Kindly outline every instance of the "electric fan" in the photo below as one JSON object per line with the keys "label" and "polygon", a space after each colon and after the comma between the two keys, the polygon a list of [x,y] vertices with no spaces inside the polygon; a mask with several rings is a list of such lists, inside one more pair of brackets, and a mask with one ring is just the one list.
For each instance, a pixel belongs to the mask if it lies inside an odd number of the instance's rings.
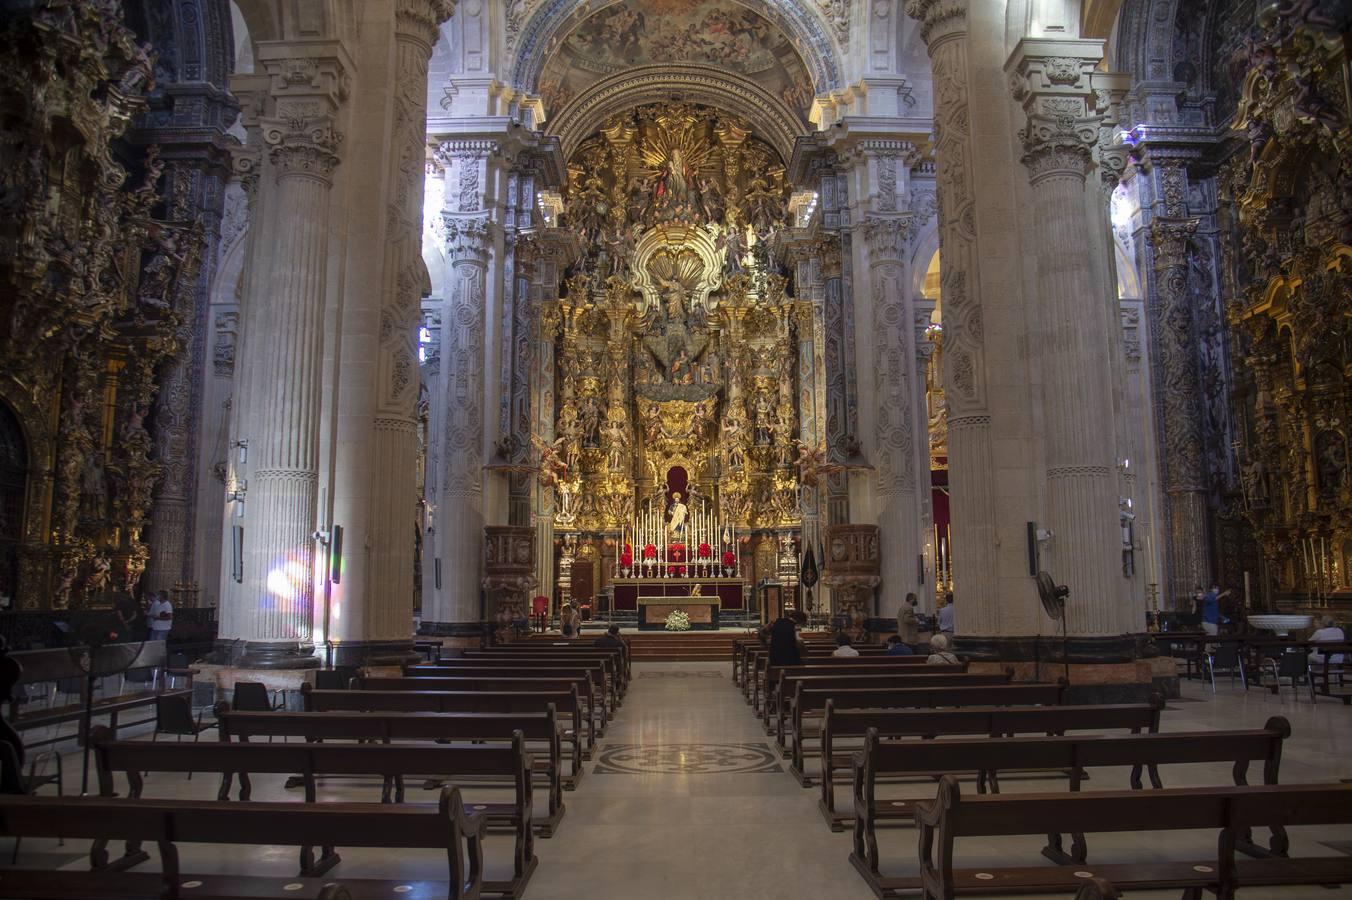
{"label": "electric fan", "polygon": [[77,612],[68,619],[68,651],[72,662],[85,676],[84,705],[81,732],[84,738],[82,781],[81,795],[88,793],[88,784],[90,745],[88,738],[91,728],[94,686],[97,679],[119,674],[127,670],[141,654],[145,641],[144,637],[135,640],[125,641],[120,639],[126,627],[115,611],[107,609],[91,609]]}
{"label": "electric fan", "polygon": [[1036,577],[1039,596],[1044,610],[1049,617],[1060,622],[1062,627],[1063,661],[1066,680],[1069,684],[1068,643],[1066,613],[1066,601],[1070,589],[1063,585],[1057,585],[1051,575],[1045,571],[1039,570]]}

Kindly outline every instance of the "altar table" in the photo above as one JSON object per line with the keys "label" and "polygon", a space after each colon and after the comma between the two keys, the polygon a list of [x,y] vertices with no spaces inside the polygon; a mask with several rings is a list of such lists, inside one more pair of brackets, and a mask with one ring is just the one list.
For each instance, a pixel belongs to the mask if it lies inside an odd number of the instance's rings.
{"label": "altar table", "polygon": [[717,630],[719,626],[718,617],[720,603],[718,596],[690,596],[688,597],[640,597],[637,601],[639,613],[638,626],[639,630],[660,630],[665,628],[666,619],[673,611],[680,610],[686,612],[689,617],[692,630]]}

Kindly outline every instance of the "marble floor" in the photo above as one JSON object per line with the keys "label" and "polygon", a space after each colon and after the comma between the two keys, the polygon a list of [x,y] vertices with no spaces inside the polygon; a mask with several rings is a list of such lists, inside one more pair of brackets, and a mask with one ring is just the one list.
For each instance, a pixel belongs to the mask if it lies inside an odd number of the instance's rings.
{"label": "marble floor", "polygon": [[[799,788],[732,682],[726,663],[635,663],[632,687],[577,791],[565,794],[567,812],[555,837],[535,841],[540,864],[525,897],[557,900],[610,898],[865,898],[873,896],[848,862],[850,834],[829,832],[817,809],[818,791]],[[1352,710],[1335,701],[1300,699],[1222,685],[1216,697],[1193,681],[1163,715],[1166,731],[1259,727],[1272,715],[1287,716],[1294,732],[1283,753],[1281,780],[1288,783],[1352,779]],[[1155,834],[1090,835],[1091,859],[1104,862],[1204,856],[1214,852],[1214,833],[1163,832]],[[184,871],[294,874],[295,849],[288,847],[239,848],[192,845],[182,848]],[[343,862],[330,876],[444,878],[445,864],[436,853],[341,850]],[[960,844],[965,865],[1038,863],[1042,841],[1029,838]],[[81,843],[25,840],[18,865],[82,867]],[[1352,853],[1352,828],[1318,832],[1292,830],[1293,850],[1304,854]],[[212,798],[217,787],[211,779],[151,775],[146,796]],[[914,863],[915,831],[896,827],[880,833],[886,869],[900,874]],[[1191,766],[1163,770],[1167,786],[1229,784],[1229,766]],[[321,786],[321,800],[378,798],[379,784],[330,781]],[[1352,895],[1352,889],[1243,890],[1246,899]],[[255,799],[298,799],[279,779],[255,778]],[[1065,782],[1011,777],[1001,779],[1004,791],[1060,790]],[[1092,771],[1092,787],[1127,787],[1125,769]],[[894,796],[933,796],[932,781],[887,786]],[[496,836],[487,843],[492,878],[509,846]],[[0,865],[8,864],[11,845],[0,839]],[[71,756],[69,772],[78,771],[78,757]]]}

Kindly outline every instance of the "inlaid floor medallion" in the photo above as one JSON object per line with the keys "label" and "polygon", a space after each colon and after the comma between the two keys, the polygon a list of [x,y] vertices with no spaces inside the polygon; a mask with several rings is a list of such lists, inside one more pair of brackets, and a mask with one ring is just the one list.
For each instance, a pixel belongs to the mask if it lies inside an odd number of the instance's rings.
{"label": "inlaid floor medallion", "polygon": [[784,771],[776,754],[764,743],[703,743],[699,744],[621,744],[607,746],[600,751],[594,772],[598,774],[674,774],[685,775],[708,774],[749,774],[776,773]]}

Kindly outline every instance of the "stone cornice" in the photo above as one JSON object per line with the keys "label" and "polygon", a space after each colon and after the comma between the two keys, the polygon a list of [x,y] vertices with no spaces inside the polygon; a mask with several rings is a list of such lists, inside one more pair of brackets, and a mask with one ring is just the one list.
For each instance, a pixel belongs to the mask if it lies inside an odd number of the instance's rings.
{"label": "stone cornice", "polygon": [[558,138],[530,129],[511,117],[442,118],[428,119],[427,140],[436,162],[444,168],[455,155],[469,155],[502,157],[515,163],[524,153],[533,156],[539,165],[542,181],[540,187],[550,188],[562,185],[566,169]]}

